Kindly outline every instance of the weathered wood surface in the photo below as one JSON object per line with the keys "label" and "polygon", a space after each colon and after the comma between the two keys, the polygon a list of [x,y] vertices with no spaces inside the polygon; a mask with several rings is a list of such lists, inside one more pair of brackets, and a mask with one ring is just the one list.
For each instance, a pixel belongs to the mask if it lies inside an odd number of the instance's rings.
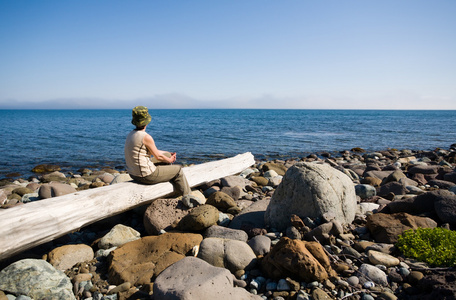
{"label": "weathered wood surface", "polygon": [[[0,260],[47,242],[97,221],[129,210],[135,207],[149,203],[158,198],[168,195],[173,192],[173,187],[169,182],[152,185],[144,185],[131,182],[124,182],[117,184],[78,192],[58,197],[40,200],[0,211]],[[254,164],[254,156],[249,152],[229,158],[187,167],[183,169],[189,183],[193,187],[212,180],[239,173],[250,166]]]}

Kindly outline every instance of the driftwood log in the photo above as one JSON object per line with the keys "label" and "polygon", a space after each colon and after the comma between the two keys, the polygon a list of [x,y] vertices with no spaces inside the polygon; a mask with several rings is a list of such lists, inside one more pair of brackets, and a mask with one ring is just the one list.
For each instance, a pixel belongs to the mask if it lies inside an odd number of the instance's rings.
{"label": "driftwood log", "polygon": [[[103,219],[151,202],[156,199],[173,193],[173,187],[169,182],[152,185],[144,185],[130,181],[89,190],[80,191],[75,193],[33,202],[0,211],[0,261],[28,249],[53,240],[66,234]],[[184,172],[191,187],[197,186],[203,183],[238,173],[254,164],[254,156],[248,152],[229,158],[183,168]]]}

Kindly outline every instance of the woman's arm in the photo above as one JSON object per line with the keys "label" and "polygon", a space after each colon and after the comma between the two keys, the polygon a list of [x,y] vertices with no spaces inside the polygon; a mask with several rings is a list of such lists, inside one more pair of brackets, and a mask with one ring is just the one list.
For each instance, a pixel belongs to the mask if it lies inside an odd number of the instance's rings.
{"label": "woman's arm", "polygon": [[166,162],[170,163],[174,163],[176,160],[176,153],[172,153],[171,157],[168,157],[162,153],[165,152],[158,149],[157,148],[153,139],[149,134],[146,134],[146,135],[143,140],[144,145],[148,148],[149,151],[157,160]]}

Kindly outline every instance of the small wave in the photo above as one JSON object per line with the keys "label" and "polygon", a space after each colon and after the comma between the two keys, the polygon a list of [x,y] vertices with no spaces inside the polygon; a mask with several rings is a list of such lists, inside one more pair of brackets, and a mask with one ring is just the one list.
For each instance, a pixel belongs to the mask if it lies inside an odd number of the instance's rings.
{"label": "small wave", "polygon": [[284,135],[287,136],[295,138],[318,137],[321,136],[329,137],[327,136],[338,136],[338,137],[347,135],[347,133],[335,132],[322,131],[318,131],[316,132],[285,132]]}

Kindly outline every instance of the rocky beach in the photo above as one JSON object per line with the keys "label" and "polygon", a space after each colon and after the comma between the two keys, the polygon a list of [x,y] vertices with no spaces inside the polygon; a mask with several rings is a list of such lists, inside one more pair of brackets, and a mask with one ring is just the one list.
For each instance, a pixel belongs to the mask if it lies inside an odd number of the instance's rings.
{"label": "rocky beach", "polygon": [[[321,152],[298,158],[278,160],[261,160],[239,174],[218,179],[193,188],[192,194],[199,200],[188,207],[178,198],[160,198],[147,205],[98,222],[0,262],[0,299],[92,299],[96,300],[137,299],[214,299],[219,296],[228,299],[363,299],[456,299],[456,271],[453,265],[435,265],[406,256],[398,247],[399,238],[409,229],[426,228],[442,228],[453,234],[456,227],[456,143],[447,148],[430,151],[388,149],[371,152],[358,148],[332,153]],[[0,205],[3,210],[41,200],[131,180],[124,171],[113,169],[82,169],[75,173],[62,173],[56,165],[35,166],[33,179],[0,180]]]}

